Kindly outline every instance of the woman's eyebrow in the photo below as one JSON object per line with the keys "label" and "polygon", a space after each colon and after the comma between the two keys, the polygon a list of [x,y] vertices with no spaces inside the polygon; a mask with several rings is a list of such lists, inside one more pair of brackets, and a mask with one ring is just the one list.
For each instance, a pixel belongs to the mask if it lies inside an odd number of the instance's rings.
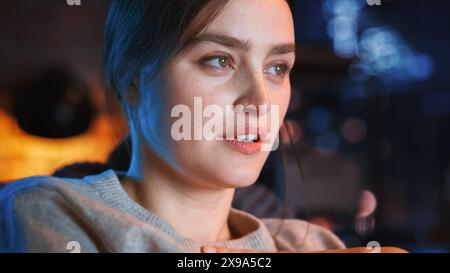
{"label": "woman's eyebrow", "polygon": [[248,51],[251,47],[250,43],[227,35],[219,34],[215,34],[205,33],[193,38],[190,42],[189,44],[193,45],[198,43],[207,41],[217,43],[228,47],[240,49],[246,51]]}
{"label": "woman's eyebrow", "polygon": [[286,43],[288,44],[283,44],[275,46],[270,50],[269,55],[281,55],[291,53],[296,53],[296,48],[295,44],[291,43]]}
{"label": "woman's eyebrow", "polygon": [[[250,42],[238,39],[227,35],[221,34],[217,34],[205,33],[193,38],[189,43],[189,47],[202,42],[208,41],[223,45],[228,47],[235,48],[246,51],[247,51],[253,46]],[[291,53],[295,53],[296,49],[295,44],[291,43],[287,43],[283,44],[277,45],[270,49],[269,55],[279,55]]]}

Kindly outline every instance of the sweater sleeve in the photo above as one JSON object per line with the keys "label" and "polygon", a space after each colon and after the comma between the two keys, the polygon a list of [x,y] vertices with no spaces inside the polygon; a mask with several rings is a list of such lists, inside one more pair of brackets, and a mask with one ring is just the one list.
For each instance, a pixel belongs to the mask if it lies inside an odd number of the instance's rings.
{"label": "sweater sleeve", "polygon": [[279,251],[316,251],[338,249],[346,248],[345,247],[344,243],[332,232],[324,228],[306,221],[293,219],[262,219],[270,233],[271,233],[275,240],[275,245]]}
{"label": "sweater sleeve", "polygon": [[18,185],[9,185],[4,189],[0,195],[0,252],[63,252],[67,253],[74,252],[99,252],[91,237],[83,228],[83,223],[77,220],[76,213],[70,209],[70,205],[58,192],[48,187],[40,185],[25,187],[19,183]]}

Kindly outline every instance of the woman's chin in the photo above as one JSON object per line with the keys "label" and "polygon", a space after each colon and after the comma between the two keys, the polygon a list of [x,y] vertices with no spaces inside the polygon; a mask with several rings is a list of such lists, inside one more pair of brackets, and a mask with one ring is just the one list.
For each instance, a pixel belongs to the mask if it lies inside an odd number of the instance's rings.
{"label": "woman's chin", "polygon": [[256,182],[264,165],[265,160],[266,158],[262,156],[258,157],[254,157],[251,161],[247,160],[243,160],[239,158],[226,158],[227,160],[223,161],[216,165],[214,169],[220,179],[222,183],[230,187],[237,188],[246,187],[251,185]]}
{"label": "woman's chin", "polygon": [[247,170],[233,170],[227,175],[220,180],[222,180],[222,184],[230,188],[239,188],[246,187],[250,186],[255,183],[259,175],[259,172],[256,172]]}

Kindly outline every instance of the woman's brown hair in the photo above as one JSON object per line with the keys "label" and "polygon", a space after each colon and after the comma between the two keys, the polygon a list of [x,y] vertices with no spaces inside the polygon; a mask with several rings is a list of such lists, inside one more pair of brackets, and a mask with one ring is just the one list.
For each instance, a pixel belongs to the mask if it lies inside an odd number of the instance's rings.
{"label": "woman's brown hair", "polygon": [[143,71],[152,77],[158,72],[201,31],[217,16],[229,0],[119,0],[113,0],[110,7],[106,23],[104,59],[105,63],[105,77],[107,89],[113,92],[120,101],[136,75]]}

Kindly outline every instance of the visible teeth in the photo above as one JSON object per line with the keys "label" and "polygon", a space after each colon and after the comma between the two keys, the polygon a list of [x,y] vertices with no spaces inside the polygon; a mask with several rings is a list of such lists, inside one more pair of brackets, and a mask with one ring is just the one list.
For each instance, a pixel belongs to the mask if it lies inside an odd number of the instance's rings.
{"label": "visible teeth", "polygon": [[237,137],[237,141],[240,142],[252,142],[257,141],[257,137],[258,138],[256,134],[250,134],[246,135],[238,135]]}

